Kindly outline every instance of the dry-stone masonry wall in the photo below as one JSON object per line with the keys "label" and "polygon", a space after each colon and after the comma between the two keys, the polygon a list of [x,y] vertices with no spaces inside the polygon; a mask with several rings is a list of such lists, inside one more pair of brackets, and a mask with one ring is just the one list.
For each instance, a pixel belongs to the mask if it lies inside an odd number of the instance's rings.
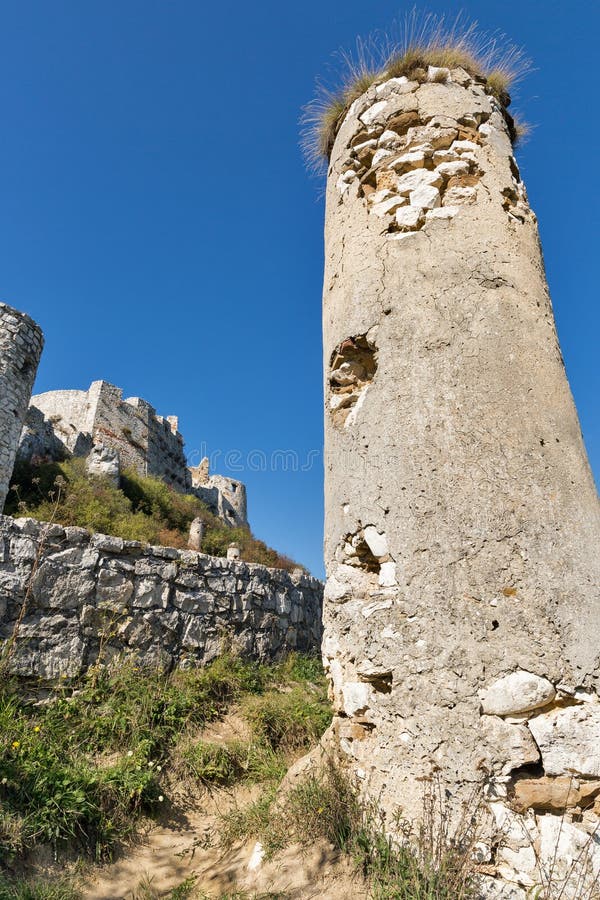
{"label": "dry-stone masonry wall", "polygon": [[370,89],[349,108],[333,147],[327,187],[324,340],[326,412],[326,567],[324,656],[336,711],[334,730],[338,746],[365,788],[390,815],[398,806],[411,818],[421,810],[422,779],[437,769],[454,808],[474,790],[487,792],[490,832],[479,849],[482,863],[524,888],[541,879],[536,853],[550,866],[550,849],[559,840],[561,865],[568,866],[587,841],[593,872],[600,870],[597,832],[600,790],[600,704],[598,700],[600,601],[600,522],[597,499],[559,349],[545,277],[535,216],[529,207],[512,149],[507,115],[483,84],[462,70],[431,71],[427,84],[393,78]]}
{"label": "dry-stone masonry wall", "polygon": [[43,345],[42,329],[26,315],[0,302],[0,513],[3,509],[12,473],[21,430],[26,413]]}
{"label": "dry-stone masonry wall", "polygon": [[[97,660],[108,661],[119,655],[135,654],[142,664],[168,666],[210,662],[228,641],[243,653],[263,660],[284,651],[316,649],[321,639],[322,583],[308,575],[207,556],[196,552],[148,546],[98,534],[90,535],[86,530],[43,523],[36,520],[0,517],[0,643],[16,632],[17,640],[9,662],[13,673],[44,678],[78,675]],[[24,603],[26,611],[17,627]]]}

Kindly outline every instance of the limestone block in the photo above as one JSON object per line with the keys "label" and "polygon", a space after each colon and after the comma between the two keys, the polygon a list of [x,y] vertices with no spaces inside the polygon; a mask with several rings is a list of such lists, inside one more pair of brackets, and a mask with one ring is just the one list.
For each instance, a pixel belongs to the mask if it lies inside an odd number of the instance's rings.
{"label": "limestone block", "polygon": [[521,670],[517,670],[496,681],[479,694],[482,705],[483,712],[489,715],[503,716],[530,711],[544,706],[553,700],[556,694],[555,688],[546,678]]}
{"label": "limestone block", "polygon": [[112,608],[120,608],[126,606],[133,592],[133,582],[119,573],[103,570],[98,575],[96,591],[97,602],[101,604],[110,604]]}
{"label": "limestone block", "polygon": [[570,807],[581,806],[588,806],[593,799],[600,793],[600,780],[580,780],[570,775],[554,777],[544,776],[536,778],[525,778],[519,779],[514,783],[511,805],[519,812],[524,812],[528,809],[532,809],[544,811],[563,812]]}
{"label": "limestone block", "polygon": [[[553,884],[558,884],[563,878],[566,882],[559,896],[565,900],[579,900],[596,896],[597,880],[600,870],[600,846],[597,837],[591,836],[574,824],[559,816],[545,815],[538,817],[537,822],[540,838],[540,863],[546,878],[552,873]],[[576,877],[569,877],[574,870]]]}
{"label": "limestone block", "polygon": [[373,157],[372,162],[372,167],[378,166],[383,160],[392,156],[392,151],[384,148],[379,148],[376,152]]}
{"label": "limestone block", "polygon": [[379,533],[373,525],[369,525],[364,528],[363,534],[366,542],[373,555],[378,558],[386,556],[388,553],[388,546],[385,534]]}
{"label": "limestone block", "polygon": [[534,886],[537,882],[539,874],[537,868],[536,854],[532,845],[516,849],[506,846],[502,846],[497,850],[496,863],[496,869],[499,875],[509,881],[528,887]]}
{"label": "limestone block", "polygon": [[477,189],[472,186],[458,186],[450,188],[444,193],[443,204],[449,206],[453,206],[468,205],[474,203],[477,197]]}
{"label": "limestone block", "polygon": [[94,445],[86,459],[86,470],[89,475],[103,477],[109,480],[113,485],[118,486],[120,479],[120,457],[117,450],[100,443]]}
{"label": "limestone block", "polygon": [[410,193],[409,197],[411,206],[415,206],[426,210],[435,208],[441,206],[441,198],[439,190],[435,187],[431,185],[422,185]]}
{"label": "limestone block", "polygon": [[528,724],[541,752],[544,769],[547,775],[558,775],[570,773],[592,777],[600,777],[600,707],[590,703],[579,706],[572,706],[533,717]]}
{"label": "limestone block", "polygon": [[451,79],[451,74],[449,69],[444,67],[438,67],[430,65],[428,68],[428,81],[438,83],[446,82]]}
{"label": "limestone block", "polygon": [[413,191],[420,187],[425,185],[440,188],[444,181],[439,173],[420,168],[418,168],[399,177],[396,182],[396,189],[397,193],[407,196]]}
{"label": "limestone block", "polygon": [[426,220],[428,221],[438,219],[444,220],[453,218],[459,211],[459,206],[443,206],[445,207],[431,209],[426,212]]}
{"label": "limestone block", "polygon": [[540,757],[539,751],[527,726],[507,723],[497,716],[484,715],[481,721],[484,737],[492,751],[492,759],[495,769],[505,774],[523,765],[537,762]]}
{"label": "limestone block", "polygon": [[[396,147],[400,140],[399,135],[395,131],[389,130],[385,130],[377,141],[377,147],[389,149]],[[376,164],[374,158],[373,164]]]}
{"label": "limestone block", "polygon": [[403,154],[395,159],[390,163],[390,167],[399,172],[406,172],[413,169],[424,168],[426,157],[424,150],[415,150],[407,153]]}
{"label": "limestone block", "polygon": [[433,151],[450,148],[456,138],[458,133],[456,128],[438,127],[428,126],[417,126],[409,128],[406,136],[407,146],[412,147],[416,145],[429,144]]}
{"label": "limestone block", "polygon": [[392,587],[397,583],[396,574],[396,565],[394,561],[389,560],[382,563],[380,569],[378,580],[379,585],[383,587]]}
{"label": "limestone block", "polygon": [[376,86],[376,96],[382,99],[387,99],[393,94],[411,93],[418,88],[418,83],[414,81],[410,81],[406,76],[401,76],[396,78],[392,78],[381,84]]}
{"label": "limestone block", "polygon": [[365,125],[371,125],[381,120],[384,112],[388,107],[388,102],[385,100],[381,100],[370,106],[366,111],[361,114],[360,119]]}
{"label": "limestone block", "polygon": [[479,145],[469,140],[455,140],[452,144],[450,149],[461,156],[467,153],[477,153],[479,149]]}
{"label": "limestone block", "polygon": [[436,169],[443,177],[448,178],[458,175],[468,174],[470,168],[469,161],[464,159],[445,162],[439,164]]}
{"label": "limestone block", "polygon": [[372,688],[368,683],[360,682],[347,682],[342,685],[343,707],[344,711],[349,717],[365,711],[369,705],[372,693]]}
{"label": "limestone block", "polygon": [[414,206],[409,206],[398,209],[395,216],[397,225],[403,230],[413,230],[418,227],[422,219],[423,214],[421,209]]}

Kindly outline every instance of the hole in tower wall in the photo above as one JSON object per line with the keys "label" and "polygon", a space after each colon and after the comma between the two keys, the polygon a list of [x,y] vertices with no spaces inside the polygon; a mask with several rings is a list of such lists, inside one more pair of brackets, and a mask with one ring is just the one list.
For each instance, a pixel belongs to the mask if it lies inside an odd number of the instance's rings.
{"label": "hole in tower wall", "polygon": [[365,334],[347,338],[338,345],[331,355],[329,381],[330,391],[329,406],[332,418],[335,424],[342,426],[348,423],[350,414],[373,379],[377,366],[375,345],[368,341]]}
{"label": "hole in tower wall", "polygon": [[367,572],[377,574],[380,572],[381,562],[373,553],[366,541],[364,534],[362,530],[353,534],[350,533],[346,535],[342,543],[342,558],[344,563]]}

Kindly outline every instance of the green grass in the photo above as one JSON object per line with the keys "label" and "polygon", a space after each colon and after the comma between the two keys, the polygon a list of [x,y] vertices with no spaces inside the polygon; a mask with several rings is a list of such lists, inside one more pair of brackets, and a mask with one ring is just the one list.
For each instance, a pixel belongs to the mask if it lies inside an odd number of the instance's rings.
{"label": "green grass", "polygon": [[229,528],[196,496],[181,494],[157,478],[140,476],[130,469],[122,474],[120,488],[114,487],[107,478],[88,476],[83,458],[36,465],[19,461],[15,467],[4,513],[14,516],[28,516],[45,521],[53,520],[60,524],[83,527],[89,530],[132,540],[181,548],[187,547],[189,527],[194,518],[201,517],[206,525],[201,550],[209,555],[225,556],[230,543],[235,541],[239,544],[243,561],[290,570],[298,565],[254,537],[247,527]]}
{"label": "green grass", "polygon": [[26,879],[10,879],[0,874],[0,900],[81,900],[81,895],[72,885],[69,881],[63,880],[49,883],[45,878],[43,882]]}
{"label": "green grass", "polygon": [[402,822],[393,823],[395,830],[406,837],[394,843],[388,836],[384,822],[375,804],[362,801],[357,789],[345,772],[331,761],[321,774],[307,777],[288,792],[282,802],[277,802],[274,791],[243,807],[233,809],[222,817],[221,837],[225,847],[239,840],[253,838],[260,840],[268,858],[292,843],[308,846],[322,839],[349,857],[364,877],[373,900],[470,900],[476,896],[472,875],[471,853],[475,837],[474,827],[470,821],[462,824],[460,831],[450,835],[444,807],[439,801],[437,788],[433,785],[425,800],[423,825],[417,833],[409,835]]}
{"label": "green grass", "polygon": [[[290,751],[308,748],[329,724],[331,713],[325,697],[325,681],[317,659],[295,655],[275,665],[263,665],[225,654],[206,668],[181,670],[166,674],[128,663],[114,669],[94,667],[79,682],[58,684],[52,697],[40,706],[25,698],[15,682],[0,686],[0,862],[23,856],[38,843],[50,844],[58,849],[68,844],[97,859],[109,857],[114,844],[132,837],[143,816],[157,816],[168,802],[169,787],[180,779],[191,785],[229,785],[242,781],[276,785],[286,771]],[[248,739],[218,742],[202,739],[202,728],[232,710],[247,720]]]}

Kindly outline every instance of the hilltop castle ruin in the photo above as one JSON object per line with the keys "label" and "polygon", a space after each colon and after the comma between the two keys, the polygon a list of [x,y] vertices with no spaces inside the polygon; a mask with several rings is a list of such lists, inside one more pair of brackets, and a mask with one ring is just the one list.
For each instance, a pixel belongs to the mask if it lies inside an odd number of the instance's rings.
{"label": "hilltop castle ruin", "polygon": [[[600,602],[600,522],[596,494],[558,344],[534,214],[530,209],[511,143],[512,120],[481,79],[463,69],[430,68],[423,79],[381,77],[351,105],[340,124],[331,155],[327,186],[323,310],[324,329],[326,484],[324,651],[336,712],[334,731],[338,748],[369,796],[376,798],[391,819],[397,807],[414,820],[422,806],[423,780],[437,771],[455,811],[474,789],[484,791],[496,823],[479,859],[524,888],[538,882],[537,851],[547,861],[558,840],[560,867],[571,864],[598,826],[600,787],[600,702],[598,698]],[[590,866],[600,870],[600,852],[592,842]]]}
{"label": "hilltop castle ruin", "polygon": [[209,474],[207,458],[197,467],[189,468],[185,457],[183,439],[178,430],[178,418],[174,416],[161,417],[148,402],[136,397],[123,399],[122,390],[105,381],[95,381],[88,390],[61,390],[35,395],[31,398],[19,444],[18,455],[21,459],[60,459],[66,456],[88,456],[94,445],[102,445],[118,453],[121,469],[131,468],[141,475],[157,477],[178,491],[197,495],[217,515],[230,526],[248,526],[245,484],[229,477]]}

